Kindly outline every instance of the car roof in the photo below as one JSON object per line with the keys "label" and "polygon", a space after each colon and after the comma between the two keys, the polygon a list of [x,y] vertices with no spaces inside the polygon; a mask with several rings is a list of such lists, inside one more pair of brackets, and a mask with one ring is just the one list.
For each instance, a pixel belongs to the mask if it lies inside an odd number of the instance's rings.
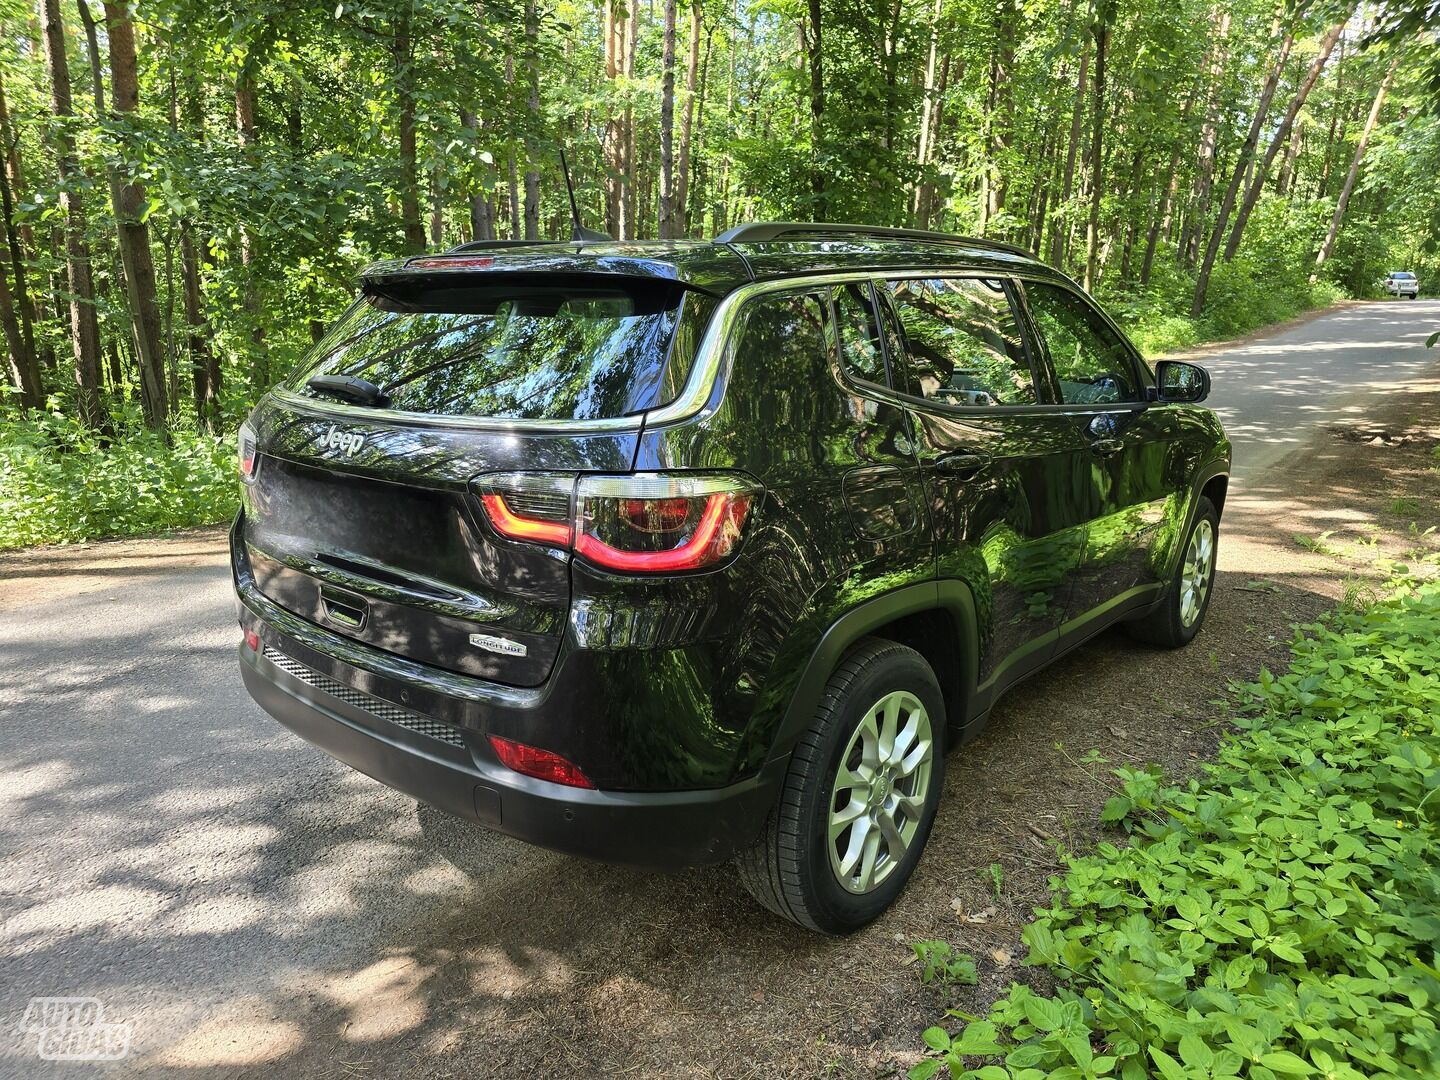
{"label": "car roof", "polygon": [[750,283],[820,273],[914,270],[953,270],[1062,277],[1019,248],[997,242],[916,231],[797,223],[759,223],[729,230],[713,240],[544,242],[491,241],[462,245],[447,252],[375,263],[363,271],[363,278],[410,279],[422,277],[500,273],[559,275],[609,274],[671,281],[719,296]]}

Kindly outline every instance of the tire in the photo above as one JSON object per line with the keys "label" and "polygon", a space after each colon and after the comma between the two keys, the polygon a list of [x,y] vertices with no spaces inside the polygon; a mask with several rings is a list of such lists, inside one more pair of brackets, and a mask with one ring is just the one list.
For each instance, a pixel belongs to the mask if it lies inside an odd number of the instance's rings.
{"label": "tire", "polygon": [[[931,666],[914,649],[886,640],[865,639],[842,660],[828,682],[814,721],[796,745],[780,795],[755,846],[735,859],[742,886],[765,908],[806,928],[833,935],[853,932],[873,921],[894,902],[910,877],[927,841],[943,786],[945,717],[943,697]],[[916,734],[898,767],[911,760],[911,769],[887,781],[883,771],[873,782],[841,786],[842,757],[852,779],[862,780],[859,770],[875,775],[867,759],[881,747],[892,703],[895,727],[902,734],[914,727]],[[836,803],[849,791],[842,812],[857,814],[831,841],[829,833]],[[892,857],[891,835],[903,839],[904,851],[898,860]],[[841,882],[846,858],[853,854],[859,857],[848,873],[849,887]],[[881,830],[876,817],[888,811],[893,830]],[[930,732],[928,756],[918,754],[927,724]],[[909,812],[902,800],[919,802]],[[867,854],[871,880],[866,888]]]}
{"label": "tire", "polygon": [[1161,603],[1147,615],[1126,624],[1127,631],[1137,640],[1163,648],[1179,648],[1189,643],[1199,631],[1204,621],[1212,595],[1217,558],[1219,516],[1208,497],[1199,496],[1195,514],[1181,550],[1182,556],[1175,576],[1167,586]]}

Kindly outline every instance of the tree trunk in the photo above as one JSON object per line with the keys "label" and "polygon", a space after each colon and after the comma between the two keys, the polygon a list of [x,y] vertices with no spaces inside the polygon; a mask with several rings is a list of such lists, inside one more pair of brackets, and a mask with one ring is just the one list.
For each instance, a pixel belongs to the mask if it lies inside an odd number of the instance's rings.
{"label": "tree trunk", "polygon": [[657,219],[658,235],[662,240],[677,237],[674,147],[674,106],[677,0],[663,0],[662,72],[660,114],[660,165]]}
{"label": "tree trunk", "polygon": [[541,125],[537,56],[539,27],[536,0],[526,0],[525,15],[525,31],[528,127],[525,143],[527,166],[524,177],[525,202],[524,207],[524,239],[533,241],[539,239],[539,177],[535,133]]}
{"label": "tree trunk", "polygon": [[1180,261],[1187,267],[1193,265],[1198,253],[1198,244],[1203,222],[1207,215],[1216,161],[1219,114],[1218,96],[1228,49],[1228,32],[1232,21],[1229,9],[1218,9],[1215,14],[1215,44],[1209,57],[1207,85],[1197,173],[1192,190],[1189,213],[1181,233],[1179,248]]}
{"label": "tree trunk", "polygon": [[825,91],[822,39],[822,11],[821,0],[808,0],[808,16],[807,57],[810,85],[811,189],[813,198],[812,215],[814,220],[824,221],[826,215],[826,186],[823,162]]}
{"label": "tree trunk", "polygon": [[1191,317],[1198,317],[1203,310],[1210,277],[1238,192],[1247,172],[1254,160],[1254,154],[1272,99],[1288,58],[1294,39],[1293,31],[1287,31],[1284,35],[1277,60],[1263,86],[1252,122],[1221,204],[1198,274],[1190,311]]}
{"label": "tree trunk", "polygon": [[1397,53],[1378,88],[1359,140],[1324,241],[1318,253],[1310,280],[1315,281],[1320,270],[1331,255],[1348,203],[1353,191],[1369,142],[1377,123],[1392,80],[1401,58]]}
{"label": "tree trunk", "polygon": [[1320,50],[1292,98],[1282,122],[1275,132],[1258,166],[1242,200],[1224,252],[1224,258],[1227,262],[1233,259],[1238,251],[1245,227],[1259,197],[1274,160],[1289,138],[1296,118],[1323,70],[1347,23],[1343,20],[1331,28],[1321,43]]}
{"label": "tree trunk", "polygon": [[1339,141],[1343,143],[1344,133],[1344,100],[1343,96],[1346,52],[1346,42],[1342,39],[1337,60],[1335,82],[1331,97],[1333,103],[1328,128],[1322,166],[1316,196],[1322,199],[1327,197],[1330,178],[1333,166],[1333,152],[1337,142],[1337,125]]}
{"label": "tree trunk", "polygon": [[689,206],[693,127],[700,62],[700,47],[702,23],[702,0],[691,0],[686,79],[686,92],[681,117],[681,127],[675,183],[675,202],[676,236],[688,235],[691,230]]}
{"label": "tree trunk", "polygon": [[996,42],[990,57],[990,113],[987,119],[989,138],[987,142],[986,185],[988,197],[982,220],[988,223],[1004,213],[1008,193],[1009,155],[1014,136],[1013,70],[1018,11],[1013,0],[996,0],[993,16]]}
{"label": "tree trunk", "polygon": [[[623,239],[638,239],[638,185],[636,125],[633,106],[627,102],[624,115],[625,143],[625,182],[623,191],[627,229]],[[628,86],[633,77],[635,57],[638,38],[639,13],[634,6],[636,0],[630,0],[631,8],[626,28],[624,62],[622,73]]]}
{"label": "tree trunk", "polygon": [[1290,195],[1295,175],[1297,159],[1305,140],[1305,117],[1300,117],[1292,131],[1287,143],[1281,169],[1276,181],[1276,193],[1282,197]]}
{"label": "tree trunk", "polygon": [[[623,129],[620,110],[613,105],[608,111],[602,138],[602,154],[605,173],[606,217],[606,229],[615,239],[623,238]],[[616,5],[625,0],[605,0],[603,12],[603,47],[606,77],[612,93],[620,75],[623,34],[622,16],[617,13]]]}
{"label": "tree trunk", "polygon": [[[1160,233],[1168,228],[1179,187],[1179,162],[1183,144],[1178,139],[1173,149],[1167,172],[1168,180],[1159,211],[1155,215],[1148,233],[1139,279],[1141,286],[1147,285],[1152,272],[1154,256]],[[1186,112],[1190,111],[1187,103]]]}
{"label": "tree trunk", "polygon": [[400,179],[400,201],[405,253],[413,255],[423,253],[426,246],[425,228],[421,217],[417,163],[416,106],[411,35],[411,11],[407,6],[396,19],[392,45],[392,67],[397,106]]}
{"label": "tree trunk", "polygon": [[1103,156],[1104,100],[1106,85],[1106,63],[1115,11],[1115,0],[1102,0],[1097,11],[1097,21],[1094,28],[1095,44],[1095,72],[1090,160],[1090,202],[1086,238],[1086,261],[1083,285],[1087,291],[1095,287],[1098,271],[1099,220],[1103,190]]}
{"label": "tree trunk", "polygon": [[68,124],[73,114],[70,79],[59,0],[41,0],[42,27],[47,68],[50,76],[52,108],[59,123],[50,136],[56,157],[64,228],[70,324],[74,357],[78,412],[85,425],[101,431],[110,431],[110,420],[100,401],[100,341],[89,255],[85,239],[86,222],[83,204],[78,194],[79,169]]}
{"label": "tree trunk", "polygon": [[[168,414],[165,358],[160,339],[160,319],[156,297],[156,283],[148,225],[142,217],[147,201],[143,184],[125,181],[116,168],[111,168],[111,186],[119,244],[136,353],[140,369],[143,411],[147,426],[158,431],[165,430]],[[106,0],[104,6],[110,53],[112,107],[117,122],[137,115],[139,106],[137,61],[133,26],[127,4]],[[83,8],[86,0],[77,0]]]}
{"label": "tree trunk", "polygon": [[[494,220],[494,209],[487,192],[476,192],[472,190],[469,196],[469,205],[472,239],[478,241],[490,241],[495,239]],[[469,143],[472,147],[478,144],[479,136],[479,125],[475,114],[460,109],[459,116],[461,123],[467,134]]]}
{"label": "tree trunk", "polygon": [[[20,393],[19,400],[22,409],[39,407],[43,402],[43,384],[34,338],[31,301],[28,292],[27,274],[20,233],[15,220],[16,193],[12,185],[12,172],[8,161],[0,169],[0,211],[3,215],[7,261],[15,283],[13,294],[14,318],[14,337],[10,341],[12,378]],[[13,146],[3,81],[0,77],[0,141],[7,150]],[[0,265],[0,279],[5,274],[4,267]],[[8,320],[6,326],[7,338],[11,330]]]}
{"label": "tree trunk", "polygon": [[941,0],[935,0],[931,14],[929,40],[924,78],[924,83],[916,158],[917,179],[911,202],[911,217],[918,222],[924,195],[924,178],[929,159],[929,152],[932,133],[932,119],[935,102],[940,21],[942,12]]}
{"label": "tree trunk", "polygon": [[[260,386],[268,386],[270,379],[268,352],[264,348],[265,329],[262,321],[258,284],[259,240],[248,226],[242,222],[239,232],[241,262],[243,273],[241,301],[253,348],[251,357],[256,381]],[[236,74],[235,89],[235,108],[236,136],[241,155],[253,166],[253,148],[257,142],[258,122],[255,71],[261,61],[261,46],[251,42]]]}
{"label": "tree trunk", "polygon": [[[1091,42],[1088,33],[1084,41],[1077,80],[1073,110],[1060,198],[1056,208],[1068,208],[1073,192],[1077,158],[1083,123],[1084,104],[1087,91]],[[1059,268],[1064,260],[1067,229],[1053,228],[1050,263]]]}

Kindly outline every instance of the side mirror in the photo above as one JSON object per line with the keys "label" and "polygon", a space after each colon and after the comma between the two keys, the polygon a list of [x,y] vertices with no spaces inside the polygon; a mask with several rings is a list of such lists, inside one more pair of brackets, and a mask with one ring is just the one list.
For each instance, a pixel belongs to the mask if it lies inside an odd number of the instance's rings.
{"label": "side mirror", "polygon": [[1211,389],[1211,380],[1207,371],[1200,366],[1180,361],[1161,360],[1157,364],[1157,400],[1163,403],[1197,403],[1207,399]]}

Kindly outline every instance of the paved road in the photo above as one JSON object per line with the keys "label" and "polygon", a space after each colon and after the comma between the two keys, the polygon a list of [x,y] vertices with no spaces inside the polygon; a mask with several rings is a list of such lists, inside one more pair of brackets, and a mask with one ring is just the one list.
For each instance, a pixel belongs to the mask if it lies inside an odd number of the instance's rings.
{"label": "paved road", "polygon": [[[512,995],[551,995],[556,1045],[537,1044],[535,1062],[574,1059],[563,1029],[565,995],[586,975],[590,1022],[621,1027],[635,1018],[626,1009],[679,1010],[657,1022],[673,1038],[683,1038],[685,983],[650,1008],[644,963],[693,922],[727,928],[726,949],[695,949],[695,986],[775,967],[853,962],[842,943],[828,951],[758,915],[725,888],[724,873],[645,879],[538,851],[442,818],[330,761],[283,731],[245,697],[235,670],[232,601],[218,542],[211,538],[107,549],[53,563],[39,579],[14,560],[0,560],[0,903],[0,1019],[12,1041],[0,1044],[0,1075],[32,1077],[100,1068],[37,1062],[35,1037],[16,1030],[29,999],[38,995],[93,995],[114,1019],[131,1023],[131,1056],[118,1070],[148,1075],[262,1075],[268,1062],[312,1075],[391,1075],[409,1068],[483,1075],[485,1062],[444,1060],[444,1051],[467,1037],[458,1020],[482,997],[497,1004],[495,1024],[521,1023],[525,1013],[503,1008]],[[1422,338],[1440,325],[1440,301],[1369,304],[1340,311],[1273,338],[1207,356],[1243,474],[1254,477],[1320,419],[1363,414],[1367,398],[1435,368]]]}
{"label": "paved road", "polygon": [[1425,338],[1440,327],[1440,300],[1365,303],[1349,306],[1274,336],[1197,358],[1212,372],[1214,383],[1211,404],[1220,414],[1235,445],[1233,478],[1240,483],[1263,475],[1267,467],[1300,444],[1316,423],[1362,420],[1368,407],[1398,384],[1404,385],[1433,372],[1438,353],[1424,348]]}

